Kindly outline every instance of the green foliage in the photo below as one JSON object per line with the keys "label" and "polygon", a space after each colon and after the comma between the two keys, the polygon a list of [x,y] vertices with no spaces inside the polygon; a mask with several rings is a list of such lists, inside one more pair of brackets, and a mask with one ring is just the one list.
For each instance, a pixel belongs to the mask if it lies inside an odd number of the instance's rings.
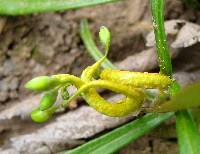
{"label": "green foliage", "polygon": [[170,101],[165,102],[159,106],[158,106],[155,108],[154,109],[155,112],[165,112],[181,110],[200,106],[200,93],[199,95],[200,89],[200,81],[195,83],[194,83],[188,86],[182,90],[178,92],[174,95]]}
{"label": "green foliage", "polygon": [[172,66],[170,57],[169,52],[168,45],[167,47],[167,42],[164,25],[164,0],[151,0],[151,5],[153,25],[155,35],[157,52],[159,67],[160,65],[160,72],[166,75],[171,76],[172,76]]}
{"label": "green foliage", "polygon": [[181,111],[177,112],[176,113],[176,126],[177,134],[179,142],[179,153],[182,154],[199,154],[200,152],[200,137],[197,126],[193,119],[192,115],[187,111]]}
{"label": "green foliage", "polygon": [[[97,111],[109,116],[118,117],[125,116],[131,113],[140,109],[146,97],[144,90],[148,88],[153,88],[158,89],[164,91],[173,81],[167,76],[162,75],[158,73],[150,73],[132,72],[116,70],[108,69],[103,69],[100,73],[98,79],[94,79],[94,76],[101,65],[104,61],[107,55],[110,44],[110,31],[105,27],[100,28],[99,36],[100,40],[106,49],[106,54],[94,64],[86,68],[83,72],[80,78],[68,74],[64,74],[54,75],[50,77],[44,76],[35,78],[28,82],[25,87],[35,90],[49,90],[49,87],[54,89],[47,92],[43,97],[40,103],[39,109],[42,111],[47,111],[51,106],[55,107],[55,111],[61,107],[66,107],[70,101],[78,96],[82,95],[86,102]],[[53,105],[56,100],[57,96],[57,90],[65,88],[70,85],[74,85],[78,89],[75,94],[71,96],[66,100],[61,104],[54,106]],[[96,88],[101,88],[108,89],[114,92],[123,94],[126,97],[114,103],[111,103],[106,100],[97,93]],[[53,88],[58,87],[55,89]],[[118,84],[115,83],[118,82]]]}
{"label": "green foliage", "polygon": [[0,0],[0,14],[3,15],[22,15],[36,13],[57,11],[61,11],[75,9],[84,7],[89,6],[91,6],[99,4],[109,3],[113,2],[117,2],[119,0]]}
{"label": "green foliage", "polygon": [[[40,123],[49,120],[54,112],[61,107],[66,107],[70,100],[81,94],[89,104],[98,111],[111,116],[123,116],[135,110],[135,108],[129,104],[134,102],[137,107],[141,105],[141,101],[145,98],[144,89],[153,84],[152,82],[142,82],[142,80],[137,80],[142,87],[137,91],[134,86],[130,85],[131,79],[120,79],[120,75],[130,74],[135,72],[127,72],[117,71],[119,74],[116,79],[113,74],[114,71],[110,71],[106,78],[101,78],[101,74],[104,70],[99,73],[96,72],[101,65],[105,68],[117,69],[109,60],[106,59],[106,58],[110,44],[110,32],[106,27],[102,27],[99,33],[99,37],[101,42],[105,48],[106,54],[104,57],[95,44],[88,29],[87,21],[83,21],[81,24],[81,36],[88,51],[97,62],[84,70],[82,75],[80,78],[67,74],[55,75],[52,77],[45,76],[36,78],[28,82],[25,86],[27,88],[36,91],[48,91],[43,97],[38,108],[32,112],[31,116],[34,121]],[[121,127],[101,137],[91,141],[73,150],[68,151],[67,153],[93,153],[112,153],[149,131],[156,126],[173,115],[173,113],[167,113],[165,114],[147,114],[147,115]],[[117,0],[65,0],[26,0],[0,0],[0,14],[13,15],[20,15],[40,12],[59,11],[71,9],[117,1]],[[168,48],[164,25],[164,0],[151,0],[151,4],[153,20],[153,24],[156,42],[158,61],[160,68],[160,73],[171,78],[172,78],[172,66]],[[200,98],[197,93],[200,89],[200,83],[195,84],[181,91],[180,90],[180,86],[176,81],[172,79],[168,90],[165,86],[161,91],[163,93],[165,88],[169,91],[164,95],[172,97],[170,101],[159,104],[160,105],[153,108],[155,112],[173,111],[190,107],[199,106]],[[191,115],[188,111],[180,111],[176,113],[176,125],[180,149],[180,153],[184,154],[188,153],[197,154],[199,153],[200,137],[195,123]],[[112,104],[104,100],[98,94],[94,89],[99,87],[107,88],[116,92],[120,92],[127,96],[126,100],[120,100],[119,102]],[[58,106],[54,106],[57,96],[57,90],[61,87],[61,91],[64,101],[64,102]],[[75,85],[78,90],[76,94],[70,97],[66,87],[72,84]],[[196,0],[184,0],[187,4],[199,7],[199,2]],[[123,80],[119,85],[115,86],[117,79]],[[100,75],[100,79],[94,80],[96,74]],[[162,87],[162,84],[157,87],[152,87],[155,88]],[[132,98],[138,98],[137,102]],[[56,88],[56,91],[49,91]],[[108,76],[112,78],[109,81]],[[159,78],[151,78],[156,80]],[[130,90],[126,90],[132,86]],[[148,76],[150,74],[144,74]]]}
{"label": "green foliage", "polygon": [[[84,150],[84,153],[91,153],[89,152],[96,153],[103,153],[108,154],[118,150],[141,136],[147,133],[151,130],[159,125],[159,124],[173,116],[173,113],[157,114],[154,113],[152,114],[149,113],[142,117],[125,125],[114,130],[109,133],[108,133],[81,146],[69,151],[62,153],[71,154],[78,154],[83,152]],[[93,41],[89,29],[88,24],[86,20],[84,20],[81,25],[81,31],[80,29],[82,39],[85,44],[87,44],[87,48],[90,50],[89,52],[91,56],[95,59],[97,58],[99,59],[103,57],[103,55],[101,56],[99,55],[101,54],[99,50],[91,50],[92,48],[97,49],[97,48]],[[103,62],[103,67],[113,69],[113,65],[109,65],[111,62],[108,60],[109,63]],[[86,34],[90,34],[90,35],[84,35]]]}
{"label": "green foliage", "polygon": [[[172,76],[172,66],[167,44],[166,40],[167,40],[164,27],[164,0],[151,0],[151,4],[153,20],[153,24],[156,41],[157,52],[159,65],[160,65],[160,69],[161,73],[163,73],[167,75]],[[185,154],[185,151],[181,149],[190,149],[187,153],[199,154],[198,147],[193,146],[191,149],[190,146],[193,145],[193,142],[198,143],[194,145],[200,145],[200,140],[198,139],[200,135],[198,131],[194,131],[192,136],[188,135],[187,134],[187,133],[191,133],[194,129],[197,129],[195,125],[184,125],[185,124],[181,121],[187,121],[188,124],[190,124],[194,123],[191,118],[188,118],[187,113],[188,115],[188,111],[179,111],[176,115],[176,119],[177,119],[176,123],[178,138],[179,146],[180,150],[180,154]],[[177,84],[175,80],[170,90],[173,97],[180,89],[178,83]],[[181,126],[182,128],[183,126],[185,130],[187,130],[183,136],[181,136],[182,132]],[[189,143],[185,144],[181,144],[187,141]],[[199,136],[195,138],[191,138],[194,136]],[[191,102],[186,102],[189,103]]]}
{"label": "green foliage", "polygon": [[151,113],[153,114],[148,114],[144,116],[143,117],[131,122],[120,127],[100,137],[90,141],[87,143],[77,148],[61,153],[64,154],[83,154],[81,153],[90,154],[88,153],[97,154],[110,154],[115,152],[139,137],[148,132],[157,126],[164,121],[172,117],[173,113],[161,114]]}

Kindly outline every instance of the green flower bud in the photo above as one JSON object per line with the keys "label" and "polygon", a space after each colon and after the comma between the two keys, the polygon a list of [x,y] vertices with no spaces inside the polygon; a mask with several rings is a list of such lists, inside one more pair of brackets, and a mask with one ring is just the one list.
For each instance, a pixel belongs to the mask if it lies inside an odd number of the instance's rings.
{"label": "green flower bud", "polygon": [[107,52],[108,48],[109,50],[110,42],[110,33],[108,29],[109,28],[107,28],[104,26],[103,25],[100,29],[99,34],[99,38],[102,44],[105,46]]}
{"label": "green flower bud", "polygon": [[57,98],[58,92],[57,90],[52,90],[50,91],[45,93],[40,102],[39,109],[43,111],[48,109],[48,108],[52,107],[55,102]]}
{"label": "green flower bud", "polygon": [[29,81],[25,84],[25,88],[36,91],[46,91],[51,89],[54,88],[60,84],[59,80],[57,78],[53,78],[48,76],[41,76],[39,77],[33,78],[33,79]]}
{"label": "green flower bud", "polygon": [[47,111],[48,110],[42,111],[38,109],[36,109],[32,111],[31,116],[31,117],[34,122],[41,123],[45,122],[51,118],[52,114]]}

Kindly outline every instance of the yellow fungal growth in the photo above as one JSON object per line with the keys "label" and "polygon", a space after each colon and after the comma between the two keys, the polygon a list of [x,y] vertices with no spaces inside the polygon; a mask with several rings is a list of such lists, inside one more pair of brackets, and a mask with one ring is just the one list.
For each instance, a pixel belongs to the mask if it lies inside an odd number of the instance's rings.
{"label": "yellow fungal growth", "polygon": [[137,72],[133,72],[116,70],[107,69],[103,70],[100,76],[101,79],[108,80],[110,81],[119,83],[132,86],[134,87],[147,88],[155,88],[164,89],[168,87],[171,84],[172,80],[167,76],[157,73],[151,73],[143,72],[145,73]]}
{"label": "yellow fungal growth", "polygon": [[[55,79],[60,84],[57,86],[61,87],[73,85],[77,88],[77,92],[62,103],[59,107],[66,107],[71,100],[78,96],[82,96],[90,106],[94,108],[97,111],[103,114],[114,117],[118,117],[125,116],[133,112],[138,110],[142,105],[145,99],[144,90],[150,88],[162,90],[168,88],[172,81],[168,76],[165,76],[158,73],[146,73],[124,71],[108,69],[102,70],[99,75],[99,79],[95,80],[93,77],[98,70],[102,63],[106,57],[106,55],[91,66],[87,67],[83,72],[80,78],[72,75],[66,74],[60,74],[51,76],[51,79]],[[96,89],[101,88],[108,89],[114,92],[123,94],[126,97],[116,102],[109,102],[99,95]],[[54,108],[59,108],[58,106]]]}
{"label": "yellow fungal growth", "polygon": [[[153,88],[163,90],[167,88],[171,84],[172,80],[167,76],[162,75],[158,73],[145,73],[124,71],[107,69],[101,71],[99,80],[94,80],[93,77],[99,68],[101,64],[104,60],[106,56],[105,56],[91,66],[87,67],[83,72],[80,78],[67,74],[62,74],[51,76],[59,80],[60,83],[65,84],[73,84],[78,89],[77,92],[61,105],[64,107],[67,106],[70,101],[80,95],[85,99],[88,104],[96,110],[101,113],[109,116],[118,117],[125,116],[139,109],[143,103],[145,98],[144,89],[149,88]],[[99,95],[95,89],[100,88],[108,89],[114,92],[123,94],[126,97],[116,102],[109,102]]]}
{"label": "yellow fungal growth", "polygon": [[[136,72],[122,71],[118,70],[106,69],[100,71],[100,67],[106,58],[109,49],[110,43],[110,35],[109,30],[102,26],[100,33],[100,39],[102,44],[105,48],[105,55],[93,65],[86,68],[82,73],[81,78],[68,74],[62,74],[54,75],[50,77],[47,76],[43,77],[38,77],[32,80],[26,84],[26,87],[33,90],[43,91],[47,91],[45,97],[41,102],[40,108],[32,112],[32,117],[35,121],[42,122],[48,120],[50,116],[58,109],[62,107],[66,107],[69,103],[71,101],[78,96],[82,96],[86,101],[89,105],[97,111],[103,114],[114,117],[118,117],[125,116],[131,113],[140,109],[143,103],[146,98],[145,91],[147,89],[159,89],[161,92],[165,90],[171,85],[172,81],[169,76],[162,75],[158,73],[151,73],[143,72],[145,73]],[[109,102],[99,95],[96,88],[102,88],[110,90],[117,93],[123,94],[125,97],[118,101],[114,102]],[[63,104],[55,105],[54,101],[56,101],[57,95],[51,92],[60,89],[63,96]],[[67,87],[73,85],[78,89],[74,95],[70,96],[67,91]],[[99,77],[96,79],[97,75]],[[41,117],[44,115],[44,118]]]}

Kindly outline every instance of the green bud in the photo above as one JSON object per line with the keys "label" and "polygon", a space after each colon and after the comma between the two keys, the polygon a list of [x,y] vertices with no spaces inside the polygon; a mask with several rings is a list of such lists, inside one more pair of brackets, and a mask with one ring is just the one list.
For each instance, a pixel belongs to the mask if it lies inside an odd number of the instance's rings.
{"label": "green bud", "polygon": [[53,78],[48,76],[41,76],[39,77],[33,78],[33,79],[29,81],[25,84],[25,88],[36,91],[46,91],[51,89],[54,88],[60,84],[59,80],[57,78]]}
{"label": "green bud", "polygon": [[99,34],[99,38],[102,44],[105,46],[106,50],[106,52],[109,48],[110,44],[110,33],[107,27],[103,26],[100,28]]}
{"label": "green bud", "polygon": [[31,116],[31,117],[34,122],[41,123],[45,122],[51,118],[52,114],[50,114],[47,110],[43,111],[39,110],[40,109],[36,109],[32,111]]}
{"label": "green bud", "polygon": [[50,91],[45,93],[40,102],[39,109],[43,111],[48,109],[48,108],[52,107],[55,102],[57,98],[58,92],[57,90],[52,90]]}

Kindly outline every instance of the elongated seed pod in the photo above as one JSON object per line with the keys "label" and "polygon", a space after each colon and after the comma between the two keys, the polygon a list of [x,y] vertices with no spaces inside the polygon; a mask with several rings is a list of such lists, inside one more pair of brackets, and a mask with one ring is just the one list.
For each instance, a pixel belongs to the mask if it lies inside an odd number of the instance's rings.
{"label": "elongated seed pod", "polygon": [[124,71],[116,70],[106,69],[101,72],[100,77],[101,79],[123,84],[128,85],[135,87],[146,88],[156,88],[163,89],[168,87],[172,82],[172,81],[168,76],[162,75],[158,73],[150,73],[144,72],[146,73],[134,72]]}

